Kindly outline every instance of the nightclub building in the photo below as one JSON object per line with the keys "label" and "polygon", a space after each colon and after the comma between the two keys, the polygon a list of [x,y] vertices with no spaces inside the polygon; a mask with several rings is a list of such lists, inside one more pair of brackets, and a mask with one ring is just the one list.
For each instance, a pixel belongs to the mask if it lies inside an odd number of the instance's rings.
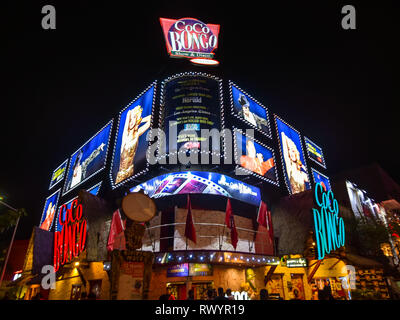
{"label": "nightclub building", "polygon": [[[301,132],[296,129],[295,119],[286,119],[284,114],[275,114],[273,107],[258,99],[250,87],[242,87],[240,79],[226,79],[217,66],[210,66],[218,43],[219,26],[203,23],[190,17],[177,20],[160,19],[170,56],[183,59],[173,59],[152,83],[144,83],[130,103],[115,111],[115,117],[99,125],[99,130],[60,164],[53,172],[41,218],[30,239],[21,280],[23,287],[19,296],[29,300],[39,292],[50,300],[80,299],[85,296],[97,299],[159,299],[168,289],[175,299],[187,299],[189,290],[193,290],[195,299],[207,299],[208,291],[220,287],[232,290],[235,299],[258,299],[260,290],[267,289],[271,297],[277,299],[318,299],[318,291],[329,285],[333,296],[338,299],[351,299],[349,271],[345,267],[353,262],[346,258],[346,235],[352,232],[339,224],[328,232],[335,233],[335,246],[327,250],[327,239],[319,236],[326,228],[321,214],[333,207],[335,189],[326,173],[327,163],[317,137],[308,137],[306,130]],[[48,275],[43,269],[47,264],[56,268],[55,285],[44,288]],[[336,221],[353,214],[350,208],[339,201]],[[318,207],[318,192],[329,201]],[[368,261],[370,265],[380,273],[380,264]],[[201,59],[190,64],[187,59]]]}

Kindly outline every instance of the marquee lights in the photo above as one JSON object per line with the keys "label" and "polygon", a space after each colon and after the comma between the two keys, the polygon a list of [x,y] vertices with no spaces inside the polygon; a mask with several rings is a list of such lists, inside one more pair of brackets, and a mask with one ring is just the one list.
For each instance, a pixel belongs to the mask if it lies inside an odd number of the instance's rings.
{"label": "marquee lights", "polygon": [[325,255],[345,245],[345,231],[343,218],[339,217],[339,206],[337,200],[335,199],[332,190],[325,191],[321,184],[317,183],[314,189],[314,198],[315,204],[320,208],[316,209],[312,209],[314,220],[315,236],[318,254],[318,260],[324,259]]}
{"label": "marquee lights", "polygon": [[[152,141],[152,137],[151,133],[153,128],[155,99],[157,94],[157,79],[152,83],[125,106],[119,113],[117,128],[119,129],[122,113],[134,103],[149,90],[154,86],[154,90],[152,103],[152,107],[149,132],[150,132],[150,141]],[[118,129],[115,135],[114,145],[114,149],[112,159],[109,176],[113,190],[131,181],[137,177],[149,171],[149,165],[146,161],[146,168],[134,174],[133,175],[117,184],[115,184],[112,173],[114,165],[114,160],[116,149],[118,137]],[[148,142],[148,146],[151,144]]]}
{"label": "marquee lights", "polygon": [[[237,164],[236,166],[236,170],[241,171],[243,171],[245,174],[252,175],[265,181],[273,184],[277,186],[279,186],[279,181],[277,173],[277,169],[275,155],[273,149],[253,138],[251,138],[251,140],[257,143],[267,149],[272,153],[275,165],[275,177],[276,181],[274,181],[258,174],[241,166]],[[240,157],[237,152],[238,148],[236,134],[236,132],[240,133],[248,139],[250,139],[246,134],[243,134],[242,130],[238,129],[235,127],[233,127],[234,145],[234,153],[235,161],[239,162]]]}
{"label": "marquee lights", "polygon": [[[64,190],[63,197],[71,191],[75,189],[80,185],[103,170],[104,170],[107,161],[107,157],[111,138],[111,134],[113,126],[113,119],[112,119],[103,127],[95,134],[89,139],[79,148],[71,155],[73,155],[80,150],[88,143],[100,133],[108,126],[110,125],[110,131],[107,142],[106,151],[104,159],[104,162],[100,169],[90,175],[90,176],[86,177],[72,188],[66,191],[67,185],[66,183],[64,186]],[[74,164],[70,162],[69,165],[67,173],[67,176],[70,171],[71,167]]]}
{"label": "marquee lights", "polygon": [[[55,207],[53,208],[57,208],[57,206],[60,196],[61,192],[61,188],[60,188],[52,194],[46,198],[46,199],[43,211],[40,219],[40,223],[44,222],[43,221],[43,218],[46,213],[46,205],[49,199],[53,197],[54,195],[58,194],[56,198],[56,202],[53,204],[51,204]],[[55,219],[53,218],[50,225],[48,229],[48,231],[50,231],[54,222]]]}
{"label": "marquee lights", "polygon": [[[272,139],[270,120],[269,113],[268,109],[262,104],[245,91],[243,90],[238,86],[230,80],[229,81],[229,88],[230,100],[230,104],[232,115],[241,121],[245,122],[248,125],[255,129],[259,132],[271,139]],[[251,123],[242,117],[241,117],[235,112],[234,105],[232,89],[232,86],[239,90],[252,99],[252,100],[266,111],[266,118],[268,125],[268,133],[262,130],[261,130],[256,126],[255,126]]]}
{"label": "marquee lights", "polygon": [[[87,230],[87,223],[85,219],[83,219],[82,204],[78,204],[78,199],[75,199],[72,204],[70,209],[66,209],[66,205],[61,206],[58,218],[59,222],[62,226],[62,230],[54,232],[54,266],[55,272],[63,265],[70,262],[75,258],[79,256],[80,253],[84,251],[86,242]],[[63,210],[67,210],[64,222],[62,214]]]}

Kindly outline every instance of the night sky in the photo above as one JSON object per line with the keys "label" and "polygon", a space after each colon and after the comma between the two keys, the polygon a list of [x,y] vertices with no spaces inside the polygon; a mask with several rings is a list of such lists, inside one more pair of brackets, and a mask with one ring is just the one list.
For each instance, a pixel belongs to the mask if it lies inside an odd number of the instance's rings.
{"label": "night sky", "polygon": [[[396,109],[399,99],[395,89],[395,80],[399,54],[394,45],[398,42],[399,20],[394,2],[377,2],[369,6],[363,3],[331,1],[329,5],[324,1],[290,4],[278,4],[274,1],[251,2],[247,1],[194,1],[196,5],[174,1],[150,2],[147,6],[107,1],[31,1],[24,3],[14,1],[6,4],[2,1],[1,34],[1,75],[3,79],[1,99],[1,133],[0,192],[13,207],[25,207],[30,215],[22,220],[18,233],[18,238],[28,238],[34,225],[39,223],[45,199],[50,193],[48,189],[52,171],[92,136],[155,79],[162,68],[169,63],[159,17],[172,18],[194,17],[206,23],[221,24],[219,46],[216,55],[225,79],[230,79],[297,129],[323,148],[329,175],[374,162],[379,163],[396,181],[400,182],[400,170],[398,166],[398,121]],[[342,30],[341,25],[341,7],[353,3],[357,11],[357,30]],[[41,7],[47,4],[53,4],[57,11],[56,30],[42,30],[41,25]]]}

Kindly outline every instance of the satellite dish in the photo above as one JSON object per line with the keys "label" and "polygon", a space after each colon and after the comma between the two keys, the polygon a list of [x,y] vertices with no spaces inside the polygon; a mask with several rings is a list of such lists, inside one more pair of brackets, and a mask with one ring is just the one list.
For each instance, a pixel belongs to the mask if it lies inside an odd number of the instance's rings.
{"label": "satellite dish", "polygon": [[142,193],[130,193],[122,199],[122,207],[123,211],[126,215],[126,216],[132,220],[140,222],[146,222],[150,220],[155,216],[156,212],[156,206],[154,202],[151,198],[146,195]]}

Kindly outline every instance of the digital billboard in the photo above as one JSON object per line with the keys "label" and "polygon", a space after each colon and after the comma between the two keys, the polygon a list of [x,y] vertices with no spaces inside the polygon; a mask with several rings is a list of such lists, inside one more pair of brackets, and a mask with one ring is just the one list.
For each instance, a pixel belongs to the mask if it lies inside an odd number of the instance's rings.
{"label": "digital billboard", "polygon": [[260,192],[259,188],[247,184],[225,175],[213,172],[197,171],[179,172],[162,175],[157,177],[130,189],[130,192],[137,192],[141,190],[151,198],[157,198],[171,195],[182,194],[209,194],[220,195],[236,199],[258,206],[261,200]]}
{"label": "digital billboard", "polygon": [[231,82],[230,83],[231,105],[231,109],[234,116],[238,118],[242,121],[269,137],[271,137],[271,133],[267,108],[265,107],[254,99],[248,94]]}
{"label": "digital billboard", "polygon": [[147,132],[151,127],[153,122],[152,115],[153,106],[155,97],[156,83],[154,82],[135,99],[128,104],[120,113],[119,118],[110,175],[113,187],[114,188],[143,173],[148,166],[146,158],[146,154],[149,143],[146,139]]}
{"label": "digital billboard", "polygon": [[[56,231],[60,231],[62,230],[62,226],[59,222],[59,220],[60,208],[64,205],[60,205],[58,208],[56,215],[55,230]],[[94,195],[97,195],[100,189],[102,182],[100,182],[87,190],[87,192],[88,192]],[[66,208],[68,211],[71,207],[72,202],[76,199],[78,198],[76,197],[65,203]],[[64,210],[63,213],[62,221],[66,220],[65,219],[65,216],[66,210]]]}
{"label": "digital billboard", "polygon": [[91,138],[71,156],[68,173],[64,187],[64,195],[72,190],[91,177],[96,174],[104,168],[106,164],[107,155],[113,121],[112,120]]}
{"label": "digital billboard", "polygon": [[305,136],[304,139],[308,156],[311,160],[317,163],[324,168],[326,168],[324,157],[322,151],[322,149]]}
{"label": "digital billboard", "polygon": [[[222,84],[219,78],[203,73],[196,73],[192,72],[175,75],[163,81],[162,85],[161,100],[161,111],[163,115],[160,119],[159,127],[163,128],[167,138],[166,145],[167,152],[170,156],[181,150],[201,150],[201,144],[204,139],[201,134],[203,129],[216,129],[219,131],[223,122],[222,105]],[[214,152],[220,152],[219,148],[215,148]]]}
{"label": "digital billboard", "polygon": [[324,191],[328,191],[332,189],[331,188],[330,182],[328,177],[319,172],[313,168],[311,168],[312,174],[314,181],[315,184],[320,183],[321,185],[324,189]]}
{"label": "digital billboard", "polygon": [[245,135],[239,129],[234,129],[235,155],[236,160],[241,169],[267,181],[277,185],[279,184],[277,175],[275,158],[272,150],[253,138],[250,138]]}
{"label": "digital billboard", "polygon": [[275,121],[277,133],[280,145],[285,181],[290,194],[302,192],[311,188],[310,179],[309,181],[308,171],[305,160],[301,142],[300,133],[292,127],[275,115]]}
{"label": "digital billboard", "polygon": [[39,226],[42,230],[50,231],[51,228],[53,224],[54,218],[56,214],[56,210],[58,202],[60,195],[61,189],[59,189],[51,195],[46,199],[45,204],[40,221]]}
{"label": "digital billboard", "polygon": [[51,189],[57,184],[63,180],[67,169],[68,159],[66,159],[58,168],[53,171],[49,188],[49,190]]}

